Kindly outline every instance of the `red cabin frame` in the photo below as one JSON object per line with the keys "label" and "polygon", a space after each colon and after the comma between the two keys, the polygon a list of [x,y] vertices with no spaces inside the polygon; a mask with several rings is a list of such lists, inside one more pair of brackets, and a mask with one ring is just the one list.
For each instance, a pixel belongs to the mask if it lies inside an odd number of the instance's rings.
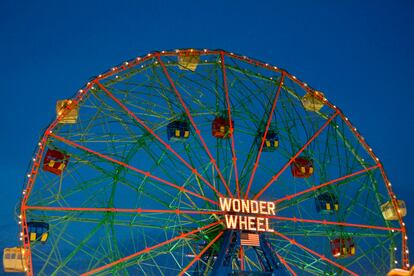
{"label": "red cabin frame", "polygon": [[[232,132],[234,132],[230,130],[230,120],[222,117],[219,117],[215,118],[212,124],[212,135],[217,138],[229,138],[232,136]],[[234,122],[232,119],[231,124],[234,129]]]}
{"label": "red cabin frame", "polygon": [[349,257],[355,255],[356,250],[355,243],[351,237],[347,237],[349,238],[337,238],[333,240],[330,241],[331,251],[333,257],[338,258],[342,258]]}
{"label": "red cabin frame", "polygon": [[45,156],[43,163],[43,170],[46,171],[50,172],[57,175],[61,175],[67,166],[70,156],[58,150],[50,149],[48,149]]}
{"label": "red cabin frame", "polygon": [[291,164],[291,171],[293,176],[299,178],[306,178],[310,177],[313,173],[314,171],[313,160],[305,157],[297,157]]}

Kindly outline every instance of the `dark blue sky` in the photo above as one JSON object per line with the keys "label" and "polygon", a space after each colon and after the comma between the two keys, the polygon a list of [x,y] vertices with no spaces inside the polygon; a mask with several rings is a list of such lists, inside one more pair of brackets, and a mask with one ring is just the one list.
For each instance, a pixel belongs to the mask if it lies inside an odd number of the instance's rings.
{"label": "dark blue sky", "polygon": [[412,179],[414,152],[412,146],[414,127],[412,100],[414,73],[414,1],[407,1],[326,1],[258,1],[254,6],[252,1],[179,1],[65,1],[25,1],[1,0],[0,5],[0,49],[2,112],[1,159],[0,176],[2,188],[0,194],[1,210],[0,247],[13,246],[17,241],[17,227],[13,217],[13,209],[20,195],[26,169],[39,136],[54,116],[55,100],[69,97],[90,78],[121,62],[154,50],[182,48],[220,48],[252,57],[286,69],[315,88],[323,91],[329,100],[341,108],[363,135],[382,161],[397,195],[406,201],[409,209],[406,221],[410,234],[409,240],[414,251],[414,187]]}

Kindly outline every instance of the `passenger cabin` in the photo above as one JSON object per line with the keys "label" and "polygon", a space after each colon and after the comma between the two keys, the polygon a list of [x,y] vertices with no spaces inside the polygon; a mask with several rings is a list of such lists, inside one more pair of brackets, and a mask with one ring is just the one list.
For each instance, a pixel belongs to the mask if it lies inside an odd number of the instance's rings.
{"label": "passenger cabin", "polygon": [[304,157],[297,157],[291,164],[291,171],[293,176],[299,178],[307,178],[311,176],[313,174],[314,170],[313,163],[312,159]]}
{"label": "passenger cabin", "polygon": [[[232,135],[232,131],[230,131],[230,120],[222,117],[216,117],[213,122],[212,125],[212,135],[217,138],[230,138]],[[231,122],[234,129],[234,121],[232,120]]]}
{"label": "passenger cabin", "polygon": [[[277,133],[274,131],[268,131],[264,142],[262,151],[265,152],[270,152],[274,151],[278,148],[279,144],[279,139]],[[264,134],[262,131],[260,134],[259,132],[257,139],[256,138],[258,148],[260,148],[262,140]]]}
{"label": "passenger cabin", "polygon": [[[58,100],[56,104],[56,117],[58,118],[63,114],[65,115],[64,116],[60,118],[59,123],[70,124],[74,124],[77,122],[79,111],[79,106],[77,105],[72,104],[72,100]],[[68,106],[70,106],[70,111],[68,110]]]}
{"label": "passenger cabin", "polygon": [[323,93],[318,91],[313,91],[315,92],[309,92],[304,95],[301,99],[302,105],[304,106],[305,110],[316,112],[320,111],[324,105],[323,98],[324,98],[324,94]]}
{"label": "passenger cabin", "polygon": [[347,237],[349,238],[337,238],[333,240],[330,241],[331,251],[333,257],[338,258],[343,258],[350,257],[354,255],[355,255],[356,249],[355,243],[351,237]]}
{"label": "passenger cabin", "polygon": [[15,247],[11,248],[5,248],[3,252],[3,268],[5,272],[24,272],[26,271],[25,267],[23,251],[21,247]]}
{"label": "passenger cabin", "polygon": [[406,216],[407,212],[406,206],[404,201],[402,200],[397,200],[398,210],[399,211],[396,211],[393,205],[391,200],[385,203],[386,204],[381,205],[381,208],[382,214],[385,220],[399,220],[397,212],[399,212],[401,217],[402,217]]}
{"label": "passenger cabin", "polygon": [[330,214],[334,213],[339,210],[339,201],[335,194],[327,192],[326,192],[319,195],[315,198],[316,211],[322,214]]}
{"label": "passenger cabin", "polygon": [[49,235],[49,224],[45,222],[36,221],[32,221],[27,223],[28,227],[30,242],[32,242],[39,241],[44,244],[47,240]]}
{"label": "passenger cabin", "polygon": [[188,139],[190,136],[190,126],[188,122],[186,121],[177,121],[179,120],[171,122],[167,125],[167,132],[168,140],[177,141],[182,141]]}
{"label": "passenger cabin", "polygon": [[191,51],[185,51],[187,52],[183,52],[179,53],[178,57],[178,61],[179,69],[182,70],[186,70],[195,71],[200,61],[200,55]]}
{"label": "passenger cabin", "polygon": [[65,153],[62,151],[52,149],[48,149],[45,156],[43,163],[43,170],[46,171],[50,172],[57,175],[61,175],[62,173],[65,169],[66,168],[69,161],[69,155]]}

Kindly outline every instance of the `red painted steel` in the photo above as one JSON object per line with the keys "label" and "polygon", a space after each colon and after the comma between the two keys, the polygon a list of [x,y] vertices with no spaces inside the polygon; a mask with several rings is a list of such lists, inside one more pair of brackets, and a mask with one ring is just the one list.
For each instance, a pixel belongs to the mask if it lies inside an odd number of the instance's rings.
{"label": "red painted steel", "polygon": [[195,130],[195,131],[199,138],[210,159],[218,174],[224,186],[228,193],[231,197],[234,197],[225,180],[218,166],[216,161],[213,157],[204,140],[199,129],[198,128],[190,112],[181,95],[177,89],[174,82],[169,74],[167,69],[161,59],[159,53],[157,53],[157,58],[159,62],[163,69],[164,73],[170,84],[174,92],[177,96],[189,119]]}
{"label": "red painted steel", "polygon": [[239,199],[240,197],[240,192],[239,179],[237,162],[237,158],[235,146],[234,135],[234,121],[232,120],[231,105],[229,95],[227,80],[226,70],[225,65],[224,53],[223,50],[220,54],[221,60],[221,65],[223,80],[223,86],[224,88],[227,107],[227,113],[230,127],[229,132],[230,132],[232,159],[234,170],[235,179],[236,185],[236,192]]}
{"label": "red painted steel", "polygon": [[210,228],[222,222],[223,221],[218,221],[213,223],[212,223],[202,227],[180,235],[150,247],[148,247],[142,250],[128,256],[122,258],[118,260],[105,265],[94,269],[82,274],[84,276],[93,274],[109,268],[113,266],[121,263],[126,261],[143,254],[150,252],[155,249],[180,239],[182,239],[199,232],[208,228]]}
{"label": "red painted steel", "polygon": [[[80,103],[93,85],[92,82],[85,85],[85,88],[81,89],[72,100],[72,104],[64,110],[62,115],[57,118],[49,125],[39,143],[26,185],[23,191],[23,197],[21,203],[21,229],[23,244],[25,265],[27,269],[26,275],[33,275],[33,269],[31,259],[31,251],[27,227],[26,210],[30,208],[27,204],[34,183],[36,179],[42,158],[45,149],[44,146],[53,130],[58,124],[60,119],[64,117],[68,112]],[[363,138],[356,130],[339,108],[332,104],[325,97],[320,97],[326,106],[336,111],[335,115],[339,114],[369,154],[377,163],[377,165],[343,177],[325,183],[307,190],[274,201],[279,202],[290,199],[301,194],[323,187],[375,168],[380,168],[389,195],[392,201],[394,208],[398,208],[395,195],[392,190],[391,185],[385,172],[379,160]],[[183,101],[165,67],[160,58],[162,56],[176,56],[181,50],[167,51],[152,53],[125,63],[121,66],[111,69],[95,78],[93,82],[113,76],[130,68],[152,59],[157,58],[164,70],[175,92],[183,104]],[[242,61],[252,65],[260,67],[283,74],[297,84],[307,92],[312,93],[313,89],[305,83],[301,81],[285,70],[246,57],[231,53],[224,52],[223,50],[194,50],[194,52],[203,55],[225,55]],[[409,264],[409,260],[406,237],[406,227],[400,215],[399,222],[401,227],[402,237],[402,262],[403,268],[407,268]],[[191,117],[190,120],[194,127],[198,135],[221,179],[228,192],[230,192],[223,177],[218,169],[216,162],[209,151],[195,124]],[[278,177],[276,174],[269,183],[264,188],[268,188]],[[256,197],[260,196],[264,192],[263,188]],[[326,258],[314,252],[318,256],[325,260]],[[154,179],[162,182],[162,180],[152,176]],[[188,107],[183,106],[186,110],[189,115]],[[182,190],[182,187],[176,186],[176,188]],[[286,237],[290,242],[294,241]],[[215,201],[211,203],[218,205]],[[355,275],[352,271],[351,274]]]}
{"label": "red painted steel", "polygon": [[359,275],[357,274],[343,266],[318,253],[314,251],[299,243],[293,239],[291,239],[284,235],[280,233],[275,231],[274,234],[288,241],[293,245],[295,245],[310,253],[331,264],[341,269],[342,270],[347,272],[352,275],[357,276]]}
{"label": "red painted steel", "polygon": [[200,253],[196,255],[192,261],[179,273],[180,276],[184,274],[196,261],[200,260],[201,257],[214,243],[223,235],[224,231],[221,231],[214,239],[210,241],[210,243],[206,245]]}
{"label": "red painted steel", "polygon": [[339,113],[337,110],[331,117],[330,117],[314,135],[310,138],[294,156],[286,163],[278,173],[274,175],[270,181],[255,195],[253,199],[257,199],[269,188],[290,165],[306,148],[329,124]]}
{"label": "red painted steel", "polygon": [[284,81],[285,75],[283,71],[282,73],[281,78],[276,92],[275,97],[273,101],[271,110],[266,124],[265,131],[264,131],[261,143],[253,168],[245,194],[245,199],[247,199],[251,188],[258,165],[262,152],[265,141],[272,119],[277,103],[281,90]]}
{"label": "red painted steel", "polygon": [[284,258],[279,255],[276,251],[273,251],[273,252],[278,258],[282,263],[288,270],[293,276],[297,276],[297,275],[294,271],[289,265]]}
{"label": "red painted steel", "polygon": [[294,194],[289,195],[274,201],[276,204],[286,200],[290,200],[293,198],[306,193],[314,191],[323,187],[331,185],[343,180],[347,179],[352,177],[380,167],[377,165],[370,167],[338,178],[310,188]]}
{"label": "red painted steel", "polygon": [[299,222],[306,223],[313,223],[323,225],[332,225],[345,226],[359,228],[374,229],[378,230],[393,231],[402,231],[402,229],[398,228],[371,225],[359,224],[342,222],[338,222],[322,220],[316,220],[299,218],[293,217],[271,216],[262,216],[264,217],[274,219],[281,221],[292,221],[295,223]]}
{"label": "red painted steel", "polygon": [[79,207],[60,207],[38,206],[26,206],[26,210],[35,210],[54,211],[73,212],[71,211],[90,212],[106,212],[129,213],[164,213],[187,214],[221,214],[225,212],[213,210],[211,211],[187,210],[175,209],[176,210],[150,209],[136,208],[132,209],[124,208],[101,208]]}
{"label": "red painted steel", "polygon": [[208,186],[219,196],[224,196],[211,184],[193,167],[186,161],[173,149],[172,149],[171,145],[167,143],[162,139],[150,128],[140,119],[123,104],[107,89],[100,82],[96,82],[97,85],[112,99],[126,112],[133,118],[161,143],[166,149],[174,154],[185,166],[191,170],[191,172],[195,174]]}
{"label": "red painted steel", "polygon": [[147,177],[151,178],[160,182],[176,189],[182,192],[185,192],[194,196],[205,200],[208,201],[213,204],[218,205],[218,203],[210,199],[200,195],[196,193],[186,189],[182,186],[179,186],[173,183],[151,174],[150,172],[146,172],[136,168],[130,165],[100,153],[92,150],[88,148],[59,136],[52,133],[50,136],[67,144],[93,154],[107,160],[120,165],[124,167],[137,172]]}

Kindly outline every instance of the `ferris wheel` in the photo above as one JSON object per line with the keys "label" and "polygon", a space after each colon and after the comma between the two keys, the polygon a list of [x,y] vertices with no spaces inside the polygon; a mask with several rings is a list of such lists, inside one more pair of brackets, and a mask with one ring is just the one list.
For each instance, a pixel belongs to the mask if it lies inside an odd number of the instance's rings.
{"label": "ferris wheel", "polygon": [[3,259],[5,271],[24,271],[29,275],[126,275],[383,275],[393,267],[409,268],[406,228],[402,218],[406,213],[404,201],[397,199],[380,161],[358,131],[340,109],[328,101],[323,93],[312,88],[285,70],[250,58],[221,50],[182,50],[154,52],[123,63],[92,79],[71,99],[59,101],[56,107],[57,117],[48,127],[39,141],[23,192],[19,215],[21,246],[5,249]]}

